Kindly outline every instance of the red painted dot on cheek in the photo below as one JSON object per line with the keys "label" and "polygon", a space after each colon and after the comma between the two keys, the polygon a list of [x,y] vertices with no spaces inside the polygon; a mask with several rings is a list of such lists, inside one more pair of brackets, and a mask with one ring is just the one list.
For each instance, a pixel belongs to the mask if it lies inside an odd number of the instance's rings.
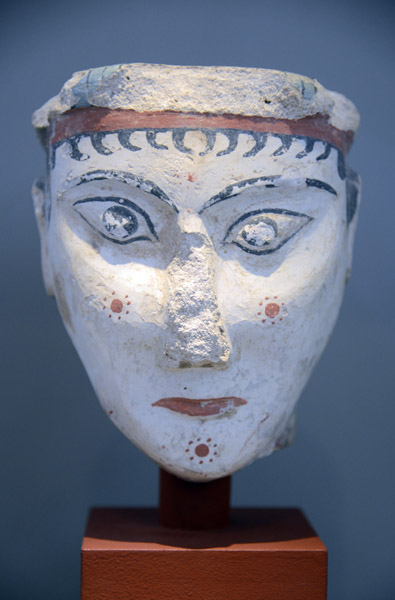
{"label": "red painted dot on cheek", "polygon": [[118,299],[114,299],[111,303],[111,309],[114,313],[118,313],[122,312],[123,306],[123,305],[122,301]]}
{"label": "red painted dot on cheek", "polygon": [[280,310],[280,306],[276,303],[268,303],[265,308],[265,312],[266,316],[272,319],[274,318],[279,314]]}

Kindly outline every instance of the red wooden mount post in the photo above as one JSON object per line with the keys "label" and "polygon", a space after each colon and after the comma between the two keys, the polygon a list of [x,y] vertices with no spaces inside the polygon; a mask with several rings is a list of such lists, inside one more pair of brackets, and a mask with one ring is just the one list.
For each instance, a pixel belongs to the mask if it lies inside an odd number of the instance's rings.
{"label": "red wooden mount post", "polygon": [[160,509],[97,508],[91,510],[82,546],[81,567],[81,600],[193,600],[326,600],[327,550],[299,509],[232,509],[229,514],[230,477],[204,484],[186,482],[161,472]]}
{"label": "red wooden mount post", "polygon": [[229,521],[231,480],[230,476],[205,483],[198,483],[185,481],[160,469],[160,492],[159,521],[161,526],[172,528],[190,530],[202,530],[225,527]]}

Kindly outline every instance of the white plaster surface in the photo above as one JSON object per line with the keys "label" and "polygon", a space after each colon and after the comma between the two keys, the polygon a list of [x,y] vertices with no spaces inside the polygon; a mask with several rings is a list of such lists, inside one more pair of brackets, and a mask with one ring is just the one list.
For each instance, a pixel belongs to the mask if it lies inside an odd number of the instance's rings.
{"label": "white plaster surface", "polygon": [[[296,402],[326,344],[338,314],[349,269],[356,219],[347,227],[346,208],[346,182],[339,174],[335,148],[325,160],[317,160],[325,151],[325,142],[316,142],[313,150],[304,156],[305,140],[296,137],[287,152],[275,155],[282,141],[270,135],[266,147],[254,156],[244,156],[256,143],[250,134],[241,132],[234,152],[218,156],[230,141],[219,131],[212,151],[202,155],[207,143],[203,131],[189,131],[184,140],[191,153],[180,152],[173,144],[171,130],[159,133],[156,140],[167,149],[150,146],[143,130],[131,134],[131,142],[142,149],[136,153],[124,148],[114,134],[106,135],[101,142],[113,152],[105,156],[95,151],[89,136],[83,136],[78,145],[84,160],[72,159],[68,141],[58,144],[48,193],[37,185],[33,194],[42,243],[43,269],[47,289],[55,294],[62,318],[87,371],[105,412],[129,439],[162,467],[185,479],[204,481],[225,476],[292,441]],[[190,414],[169,409],[168,398],[179,407],[191,400],[208,414]],[[152,182],[166,195],[160,198],[152,192]],[[210,401],[218,404],[216,414],[209,414]],[[249,83],[250,70],[240,69],[243,74]]]}
{"label": "white plaster surface", "polygon": [[77,105],[127,109],[132,109],[140,112],[165,110],[183,112],[245,115],[289,119],[297,119],[317,114],[328,115],[330,124],[341,130],[357,131],[359,123],[359,115],[353,103],[341,94],[327,90],[315,79],[291,73],[259,68],[174,66],[138,63],[133,63],[77,72],[65,84],[59,94],[51,99],[40,109],[34,113],[33,122],[36,128],[46,128],[51,119]]}

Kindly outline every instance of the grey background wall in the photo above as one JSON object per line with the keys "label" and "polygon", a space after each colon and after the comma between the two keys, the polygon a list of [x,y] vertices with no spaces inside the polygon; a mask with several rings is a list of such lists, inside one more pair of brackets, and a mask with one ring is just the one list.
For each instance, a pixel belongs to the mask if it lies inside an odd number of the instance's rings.
{"label": "grey background wall", "polygon": [[0,12],[1,128],[2,177],[1,248],[1,400],[0,597],[6,600],[70,600],[79,598],[79,546],[89,505],[155,505],[157,497],[157,467],[122,437],[100,409],[80,362],[64,331],[54,301],[45,295],[41,282],[38,239],[30,199],[31,181],[44,172],[44,157],[30,126],[30,113],[57,92],[74,70],[123,62],[149,62],[177,64],[219,64],[274,68],[314,76],[329,89],[343,92],[358,105],[363,121],[349,163],[362,174],[364,185],[363,203],[355,251],[354,271],[335,332],[301,400],[297,441],[292,448],[257,462],[233,477],[233,505],[297,505],[303,508],[329,548],[329,600],[392,600],[395,596],[394,508],[395,504],[393,431],[395,419],[394,386],[394,160],[394,10],[391,2],[293,0],[228,2],[224,1],[133,0],[48,2],[3,2]]}

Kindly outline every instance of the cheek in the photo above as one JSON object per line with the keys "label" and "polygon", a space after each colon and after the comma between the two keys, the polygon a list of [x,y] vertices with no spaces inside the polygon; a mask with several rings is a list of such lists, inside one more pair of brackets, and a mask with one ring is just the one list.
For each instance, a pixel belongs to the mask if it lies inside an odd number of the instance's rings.
{"label": "cheek", "polygon": [[281,324],[288,315],[288,310],[285,303],[280,296],[276,295],[271,296],[265,296],[258,304],[258,310],[256,311],[256,315],[259,319],[262,324],[271,325]]}
{"label": "cheek", "polygon": [[229,265],[225,265],[223,274],[219,286],[219,294],[221,309],[225,322],[229,325],[250,323],[254,328],[258,326],[260,330],[263,329],[282,326],[288,317],[291,297],[287,284],[287,278],[276,272],[267,277],[253,274],[241,269],[239,265],[234,265],[234,269]]}
{"label": "cheek", "polygon": [[105,315],[109,318],[113,318],[119,321],[126,318],[130,313],[131,302],[129,298],[129,294],[122,294],[117,295],[114,289],[109,297],[105,296],[103,298],[103,305],[102,310],[105,311]]}
{"label": "cheek", "polygon": [[54,290],[57,303],[58,309],[61,315],[63,321],[66,326],[73,329],[72,312],[73,314],[70,304],[66,291],[67,287],[63,278],[60,274],[55,274],[54,279]]}
{"label": "cheek", "polygon": [[218,294],[224,321],[229,326],[240,324],[249,324],[262,330],[276,330],[288,329],[300,321],[313,321],[318,314],[326,311],[332,304],[337,305],[343,291],[346,265],[344,239],[338,224],[337,229],[332,228],[333,236],[322,237],[319,242],[303,246],[283,260],[273,272],[266,276],[253,273],[241,268],[237,263],[223,264],[218,283]]}
{"label": "cheek", "polygon": [[163,320],[163,306],[164,292],[163,271],[138,263],[117,261],[115,256],[113,263],[106,261],[97,250],[79,238],[64,224],[56,229],[58,234],[54,236],[51,251],[53,257],[56,284],[56,294],[60,311],[66,324],[71,325],[78,317],[91,320],[96,317],[102,324],[105,320],[108,325],[132,323],[153,323],[160,325]]}
{"label": "cheek", "polygon": [[145,266],[129,264],[109,267],[106,272],[103,268],[95,282],[96,269],[93,270],[93,276],[91,280],[90,290],[84,292],[95,296],[93,303],[100,304],[99,312],[107,319],[114,323],[135,323],[144,324],[153,323],[160,326],[163,321],[164,284],[162,272]]}

